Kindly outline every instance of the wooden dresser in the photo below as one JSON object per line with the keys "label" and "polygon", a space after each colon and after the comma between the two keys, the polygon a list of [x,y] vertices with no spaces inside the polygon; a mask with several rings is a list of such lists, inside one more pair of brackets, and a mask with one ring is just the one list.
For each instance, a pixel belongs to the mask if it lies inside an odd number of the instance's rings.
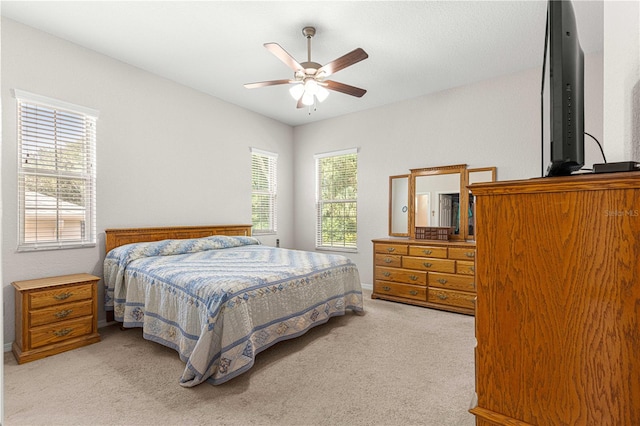
{"label": "wooden dresser", "polygon": [[476,415],[477,425],[640,425],[640,172],[576,176],[471,185],[476,199],[477,236],[476,375],[477,406],[470,411]]}
{"label": "wooden dresser", "polygon": [[13,352],[19,364],[20,364],[100,341],[100,337],[97,330],[97,283],[100,278],[89,274],[70,275],[14,282],[15,291],[16,339],[12,346]]}
{"label": "wooden dresser", "polygon": [[472,315],[475,309],[475,244],[468,242],[457,242],[393,238],[373,239],[374,251],[374,286],[372,297]]}

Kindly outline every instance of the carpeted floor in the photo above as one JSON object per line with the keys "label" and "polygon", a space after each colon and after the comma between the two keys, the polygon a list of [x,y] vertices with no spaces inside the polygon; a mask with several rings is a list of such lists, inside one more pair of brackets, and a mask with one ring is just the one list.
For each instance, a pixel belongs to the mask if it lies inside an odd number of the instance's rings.
{"label": "carpeted floor", "polygon": [[221,386],[203,384],[191,389],[182,388],[177,381],[185,367],[175,351],[142,339],[140,329],[122,331],[115,325],[101,329],[102,342],[22,365],[17,364],[11,353],[5,353],[4,372],[4,425],[339,425],[401,425],[470,426],[475,424],[473,416],[468,413],[474,394],[474,317],[370,299],[370,291],[365,291],[365,316],[349,314],[337,317],[296,339],[280,343],[259,354],[253,369]]}

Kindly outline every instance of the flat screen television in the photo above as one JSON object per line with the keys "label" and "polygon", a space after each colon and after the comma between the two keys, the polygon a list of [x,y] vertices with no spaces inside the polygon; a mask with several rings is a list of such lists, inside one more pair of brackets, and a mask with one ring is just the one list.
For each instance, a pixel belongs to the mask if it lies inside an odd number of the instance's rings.
{"label": "flat screen television", "polygon": [[[550,153],[546,176],[564,176],[580,170],[584,164],[584,55],[579,40],[573,4],[568,0],[549,0],[547,7],[547,29],[545,39],[545,63],[547,56],[547,45],[549,49],[549,86],[548,103],[550,115]],[[543,93],[544,91],[544,68],[543,70]]]}

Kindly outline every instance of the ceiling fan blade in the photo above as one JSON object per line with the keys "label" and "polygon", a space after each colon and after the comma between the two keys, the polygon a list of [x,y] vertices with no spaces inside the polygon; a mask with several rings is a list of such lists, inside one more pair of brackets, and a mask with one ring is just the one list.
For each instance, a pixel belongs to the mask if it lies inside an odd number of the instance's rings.
{"label": "ceiling fan blade", "polygon": [[288,84],[292,82],[291,80],[287,79],[283,79],[281,80],[275,80],[269,81],[259,82],[244,84],[244,87],[250,89],[264,87],[275,85]]}
{"label": "ceiling fan blade", "polygon": [[328,76],[356,63],[368,58],[368,54],[361,48],[358,48],[350,52],[319,68],[316,74],[318,75],[322,73],[326,76]]}
{"label": "ceiling fan blade", "polygon": [[328,80],[323,82],[323,85],[326,85],[327,89],[328,89],[344,93],[352,96],[361,97],[367,92],[365,89],[363,89],[334,81]]}
{"label": "ceiling fan blade", "polygon": [[264,47],[277,57],[295,72],[296,71],[303,70],[303,67],[285,50],[278,44],[273,42],[271,43],[265,43]]}

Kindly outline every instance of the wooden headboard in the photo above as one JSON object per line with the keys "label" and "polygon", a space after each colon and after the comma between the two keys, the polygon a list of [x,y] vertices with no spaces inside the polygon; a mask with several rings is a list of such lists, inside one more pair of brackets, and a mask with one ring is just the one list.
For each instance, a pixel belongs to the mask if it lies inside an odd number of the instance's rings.
{"label": "wooden headboard", "polygon": [[215,225],[211,226],[181,226],[167,227],[137,228],[105,229],[106,254],[114,248],[130,243],[158,241],[168,239],[179,239],[200,238],[214,235],[245,236],[250,236],[252,225]]}

